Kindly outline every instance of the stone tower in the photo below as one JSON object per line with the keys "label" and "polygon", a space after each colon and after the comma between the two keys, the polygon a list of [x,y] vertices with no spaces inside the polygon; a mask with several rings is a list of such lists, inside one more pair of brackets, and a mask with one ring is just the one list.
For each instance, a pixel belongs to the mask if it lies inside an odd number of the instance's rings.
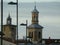
{"label": "stone tower", "polygon": [[28,33],[27,31],[28,34],[27,34],[30,38],[31,36],[31,41],[34,43],[41,42],[42,40],[42,31],[43,27],[40,25],[39,25],[38,21],[39,23],[38,18],[39,14],[38,16],[39,12],[36,8],[36,6],[35,4],[34,10],[32,12],[32,24],[28,26],[28,31],[27,29]]}
{"label": "stone tower", "polygon": [[10,17],[10,13],[8,17],[5,25],[3,25],[3,33],[5,34],[4,37],[10,39],[15,40],[16,38],[16,25],[12,25],[12,18]]}
{"label": "stone tower", "polygon": [[10,13],[9,15],[6,22],[7,22],[7,25],[11,25],[12,21],[10,20],[12,20],[10,16]]}

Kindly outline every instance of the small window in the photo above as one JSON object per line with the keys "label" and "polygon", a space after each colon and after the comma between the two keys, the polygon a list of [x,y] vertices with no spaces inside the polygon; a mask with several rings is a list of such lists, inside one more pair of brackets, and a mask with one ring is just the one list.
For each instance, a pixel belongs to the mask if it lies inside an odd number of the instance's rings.
{"label": "small window", "polygon": [[41,33],[39,31],[38,35],[39,39],[41,37]]}
{"label": "small window", "polygon": [[29,32],[29,37],[33,37],[33,32]]}
{"label": "small window", "polygon": [[32,39],[33,37],[33,32],[31,32],[32,37],[31,35]]}

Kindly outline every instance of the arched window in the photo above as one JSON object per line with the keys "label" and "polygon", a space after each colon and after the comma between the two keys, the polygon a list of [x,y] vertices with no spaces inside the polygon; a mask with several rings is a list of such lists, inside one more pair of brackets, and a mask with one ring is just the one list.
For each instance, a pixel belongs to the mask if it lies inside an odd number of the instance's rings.
{"label": "arched window", "polygon": [[33,39],[33,32],[31,32],[31,36]]}
{"label": "arched window", "polygon": [[39,39],[41,37],[41,33],[39,31],[38,35]]}
{"label": "arched window", "polygon": [[33,39],[33,32],[29,32],[29,37],[32,37]]}

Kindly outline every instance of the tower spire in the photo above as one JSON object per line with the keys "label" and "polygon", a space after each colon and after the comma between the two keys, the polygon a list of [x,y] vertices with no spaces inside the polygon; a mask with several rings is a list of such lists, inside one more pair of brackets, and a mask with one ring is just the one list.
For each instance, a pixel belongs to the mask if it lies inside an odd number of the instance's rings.
{"label": "tower spire", "polygon": [[9,15],[10,17],[10,12]]}
{"label": "tower spire", "polygon": [[8,17],[9,19],[10,17],[10,12]]}
{"label": "tower spire", "polygon": [[36,8],[36,1],[35,4],[34,8],[32,12],[32,23],[34,24],[38,24],[38,16],[39,12]]}
{"label": "tower spire", "polygon": [[7,24],[10,25],[11,25],[11,21],[10,12],[7,19]]}
{"label": "tower spire", "polygon": [[36,8],[36,1],[34,4],[34,8],[32,12],[33,13],[39,13],[39,12]]}
{"label": "tower spire", "polygon": [[35,1],[35,5],[34,9],[36,9],[36,3]]}

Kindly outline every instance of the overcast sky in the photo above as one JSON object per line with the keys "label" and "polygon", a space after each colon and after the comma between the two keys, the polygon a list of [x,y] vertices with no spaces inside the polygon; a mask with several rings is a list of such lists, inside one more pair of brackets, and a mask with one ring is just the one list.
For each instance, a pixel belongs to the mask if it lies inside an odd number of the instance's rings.
{"label": "overcast sky", "polygon": [[[20,2],[36,2],[34,1],[39,2],[60,2],[60,0],[17,0]],[[6,2],[13,1],[17,1],[15,0],[2,0]]]}
{"label": "overcast sky", "polygon": [[[40,18],[40,24],[44,27],[43,30],[43,38],[48,38],[49,37],[56,38],[60,39],[60,20],[59,22],[60,16],[60,3],[56,4],[55,6],[55,4],[51,5],[53,4],[49,5],[50,4],[46,5],[47,4],[43,5],[37,4],[38,11],[41,13],[38,15],[42,16]],[[30,4],[26,5],[22,4],[24,5],[20,4],[22,5],[19,5],[19,14],[22,14],[18,16],[20,17],[19,22],[20,23],[25,22],[27,18],[28,19],[29,17],[29,20],[28,25],[30,23],[31,19],[30,15],[31,17],[31,12],[30,11],[34,10],[32,8],[34,5],[31,6]],[[14,12],[16,8],[13,6],[4,5],[4,16],[5,14],[4,20],[4,24],[5,24],[7,16],[8,16],[9,12],[11,13],[11,16],[13,20],[13,24],[16,24],[15,20],[16,20],[15,12]],[[60,0],[17,0],[20,2],[60,2]],[[25,36],[26,32],[25,34],[24,30],[25,32],[24,28],[25,29],[24,27],[20,27],[20,24],[19,27],[19,36],[20,38],[24,36]],[[4,2],[8,2],[12,1],[16,2],[16,0],[3,0]],[[0,9],[1,11],[1,6]],[[40,6],[40,7],[39,8],[39,6]],[[11,9],[11,7],[12,7],[12,8]],[[14,8],[14,9],[13,10],[13,8]],[[29,11],[28,12],[28,10],[29,10]],[[0,14],[1,14],[1,13],[0,12]],[[26,17],[25,18],[25,16],[26,16]],[[1,23],[0,22],[0,24],[1,24]],[[24,33],[23,34],[23,32],[24,32]]]}

